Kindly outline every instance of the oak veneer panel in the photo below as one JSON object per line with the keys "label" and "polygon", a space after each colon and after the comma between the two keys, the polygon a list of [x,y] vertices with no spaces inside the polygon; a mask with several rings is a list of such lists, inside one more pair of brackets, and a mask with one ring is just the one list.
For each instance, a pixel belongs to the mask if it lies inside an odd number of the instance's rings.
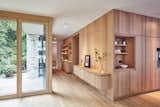
{"label": "oak veneer panel", "polygon": [[[107,47],[106,49],[107,41],[106,31],[107,33],[106,28],[107,30],[106,26],[107,27],[106,23],[107,24],[106,16],[104,16],[95,21],[96,25],[94,26],[96,26],[96,30],[95,34],[98,36],[95,37],[96,43],[95,41],[96,47],[96,48],[100,50],[100,52],[108,53],[107,52]],[[107,60],[105,60],[104,63],[104,65],[107,65]],[[107,66],[104,66],[105,71],[107,68]]]}
{"label": "oak veneer panel", "polygon": [[84,64],[85,55],[86,55],[90,54],[88,52],[88,45],[87,32],[87,28],[83,28],[79,33],[79,53],[80,51],[79,56],[79,64],[83,66]]}
{"label": "oak veneer panel", "polygon": [[129,19],[129,13],[124,12],[116,10],[114,12],[114,17],[115,21],[114,19],[115,26],[114,30],[115,28],[115,33],[118,34],[129,34],[129,23],[130,19],[129,21],[130,17]]}
{"label": "oak veneer panel", "polygon": [[113,73],[114,69],[114,38],[115,40],[114,33],[114,18],[113,11],[112,11],[108,13],[107,16],[107,25],[106,29],[107,27],[106,32],[107,30],[106,36],[107,34],[106,39],[107,41],[106,42],[107,56],[106,61],[107,59],[107,72]]}
{"label": "oak veneer panel", "polygon": [[153,75],[152,79],[153,77],[153,89],[159,89],[160,87],[160,69],[158,68],[157,67],[157,48],[160,48],[160,38],[151,38],[151,53],[152,51],[151,56],[151,72],[153,73],[152,77]]}
{"label": "oak veneer panel", "polygon": [[145,16],[135,14],[131,13],[130,13],[129,17],[130,19],[128,24],[129,28],[129,34],[139,36],[144,36],[145,34],[145,26],[146,22],[145,24],[146,20]]}
{"label": "oak veneer panel", "polygon": [[142,92],[143,92],[143,91],[145,88],[143,82],[144,80],[145,82],[145,79],[143,75],[145,74],[145,37],[143,36],[137,36],[135,39],[135,44],[136,42],[135,47],[135,57],[136,55],[135,60],[135,68],[136,68],[134,72],[131,72],[131,92],[132,94],[136,94]]}
{"label": "oak veneer panel", "polygon": [[[113,73],[112,74],[112,85],[110,89],[110,94],[113,94],[115,99],[118,98],[134,95],[150,91],[153,91],[160,88],[160,75],[159,70],[155,67],[156,65],[155,61],[156,53],[156,47],[160,47],[159,43],[160,39],[156,39],[146,38],[147,37],[159,37],[159,20],[152,18],[154,19],[147,18],[146,16],[138,15],[133,13],[125,12],[117,10],[115,10],[108,13],[87,26],[83,29],[80,32],[80,59],[84,61],[84,57],[86,54],[90,54],[94,59],[94,51],[93,51],[95,47],[99,49],[99,50],[103,52],[103,51],[107,53],[107,56],[105,64],[105,71]],[[120,72],[115,72],[113,67],[114,55],[114,38],[115,38],[114,34],[122,36],[135,37],[135,51],[132,51],[132,53],[135,53],[134,61],[135,63],[134,69],[129,69],[124,72],[118,71]],[[92,60],[92,67],[97,67],[96,63]],[[83,61],[82,65],[85,62]],[[129,56],[128,59],[130,59]]]}
{"label": "oak veneer panel", "polygon": [[145,35],[145,16],[140,15],[132,13],[122,11],[116,10],[114,10],[114,17],[115,33],[117,34],[121,34],[123,37],[123,35],[126,36],[141,36]]}
{"label": "oak veneer panel", "polygon": [[148,17],[146,17],[146,36],[156,37],[160,37],[160,19],[156,18]]}
{"label": "oak veneer panel", "polygon": [[145,80],[146,87],[146,91],[159,89],[160,87],[159,81],[160,79],[160,75],[159,71],[160,71],[157,67],[157,48],[159,48],[160,46],[160,38],[153,38],[147,37],[146,40],[146,76],[145,74],[146,82]]}
{"label": "oak veneer panel", "polygon": [[27,14],[15,12],[6,11],[0,10],[0,17],[3,19],[9,19],[14,20],[21,19],[23,21],[31,22],[36,23],[34,22],[39,22],[42,23],[40,22],[47,23],[45,22],[49,23],[52,23],[53,21],[53,17],[42,16],[30,14]]}
{"label": "oak veneer panel", "polygon": [[[84,59],[85,55],[87,55],[87,54],[91,56],[91,67],[94,68],[99,69],[100,67],[99,62],[98,64],[95,60],[95,49],[97,49],[102,53],[106,53],[107,56],[104,62],[104,71],[107,72],[113,72],[113,43],[114,39],[113,30],[113,13],[111,12],[107,14],[96,20],[88,25],[80,31],[80,37],[79,35],[80,41],[80,60],[85,60]],[[79,61],[81,62],[83,61]],[[86,32],[88,33],[85,33]],[[83,62],[84,64],[84,61]]]}
{"label": "oak veneer panel", "polygon": [[88,50],[89,52],[88,53],[91,57],[91,67],[94,67],[96,65],[94,52],[95,48],[98,48],[99,46],[100,41],[97,40],[96,42],[96,36],[100,36],[98,35],[96,35],[95,31],[96,33],[96,29],[95,22],[92,23],[87,26],[87,36]]}
{"label": "oak veneer panel", "polygon": [[145,82],[144,80],[145,84],[145,91],[147,91],[152,90],[153,86],[152,88],[152,80],[151,76],[152,78],[151,67],[151,38],[146,38],[146,65],[145,69],[146,67],[145,74]]}
{"label": "oak veneer panel", "polygon": [[128,96],[130,95],[130,83],[131,85],[130,81],[131,83],[130,78],[130,71],[131,73],[130,69],[116,69],[114,72],[114,78],[113,82],[114,88],[114,99],[116,99]]}

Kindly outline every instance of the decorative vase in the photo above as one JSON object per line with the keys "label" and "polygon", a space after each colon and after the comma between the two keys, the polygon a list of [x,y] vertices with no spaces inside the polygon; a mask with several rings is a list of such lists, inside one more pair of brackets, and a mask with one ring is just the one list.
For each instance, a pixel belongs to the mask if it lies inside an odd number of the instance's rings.
{"label": "decorative vase", "polygon": [[100,70],[99,68],[100,72],[101,73],[103,74],[104,72],[103,62],[101,61],[100,61],[100,66],[99,64]]}

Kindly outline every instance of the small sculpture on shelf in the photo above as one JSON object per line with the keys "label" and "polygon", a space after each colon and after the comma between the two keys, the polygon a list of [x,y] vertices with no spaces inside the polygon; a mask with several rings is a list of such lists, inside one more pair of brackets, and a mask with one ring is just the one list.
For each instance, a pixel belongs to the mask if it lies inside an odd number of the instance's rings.
{"label": "small sculpture on shelf", "polygon": [[100,69],[99,67],[101,73],[104,73],[104,65],[103,67],[104,63],[104,62],[106,58],[107,54],[104,52],[101,53],[98,49],[95,48],[95,61],[100,64],[99,65]]}

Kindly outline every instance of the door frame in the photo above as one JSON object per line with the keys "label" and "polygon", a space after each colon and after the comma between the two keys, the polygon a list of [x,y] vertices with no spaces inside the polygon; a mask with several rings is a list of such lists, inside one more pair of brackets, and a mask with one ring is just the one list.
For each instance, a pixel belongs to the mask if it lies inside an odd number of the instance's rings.
{"label": "door frame", "polygon": [[[52,17],[40,16],[36,15],[26,14],[21,13],[13,12],[4,11],[0,10],[0,20],[7,20],[16,21],[17,23],[17,30],[16,34],[17,40],[17,93],[12,95],[0,96],[0,100],[1,99],[18,98],[23,97],[37,95],[41,94],[45,94],[52,93],[52,53],[51,49],[52,37],[52,29],[53,19]],[[34,23],[40,24],[44,24],[46,28],[46,62],[46,90],[42,91],[31,92],[27,93],[22,93],[22,74],[21,70],[22,60],[21,54],[22,48],[21,42],[22,44],[22,24],[23,22]]]}

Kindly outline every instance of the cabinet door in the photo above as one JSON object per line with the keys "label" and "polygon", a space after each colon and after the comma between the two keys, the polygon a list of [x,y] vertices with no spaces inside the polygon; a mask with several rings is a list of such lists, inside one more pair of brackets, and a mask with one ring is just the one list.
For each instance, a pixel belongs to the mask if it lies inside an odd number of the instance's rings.
{"label": "cabinet door", "polygon": [[114,97],[115,99],[125,97],[130,95],[130,70],[126,69],[119,69],[121,70],[116,70],[114,74]]}
{"label": "cabinet door", "polygon": [[145,74],[145,82],[144,80],[145,87],[145,91],[149,91],[152,90],[152,83],[151,85],[152,81],[151,83],[151,76],[152,78],[151,74],[152,76],[151,71],[151,52],[152,54],[151,49],[151,39],[152,38],[148,37],[146,39],[146,65],[145,69],[146,67],[145,71],[144,76]]}
{"label": "cabinet door", "polygon": [[116,10],[114,14],[115,22],[115,33],[118,34],[125,35],[125,36],[129,34],[129,21],[130,17],[129,19],[129,14],[125,12],[117,11]]}
{"label": "cabinet door", "polygon": [[150,70],[151,74],[152,88],[154,90],[159,88],[160,86],[159,87],[160,80],[159,82],[160,78],[159,79],[160,75],[160,70],[157,65],[158,56],[157,58],[158,55],[157,50],[157,48],[160,48],[160,38],[151,38],[151,44],[150,49],[151,55],[150,53],[151,57],[150,56],[151,60],[151,63],[150,61],[151,65],[151,72]]}
{"label": "cabinet door", "polygon": [[149,36],[156,37],[160,37],[160,20],[159,19],[147,17],[146,20],[146,35]]}
{"label": "cabinet door", "polygon": [[160,86],[159,87],[160,81],[160,74],[159,70],[157,66],[157,48],[160,48],[160,38],[151,38],[147,37],[146,40],[146,65],[145,76],[146,80],[145,83],[146,91],[151,91],[159,88]]}
{"label": "cabinet door", "polygon": [[143,79],[142,76],[144,75],[142,75],[144,71],[145,67],[145,37],[143,36],[136,36],[135,41],[135,68],[137,69],[131,69],[131,73],[130,71],[131,75],[131,94],[136,94],[142,92],[143,86],[143,82],[142,84]]}
{"label": "cabinet door", "polygon": [[129,33],[132,35],[138,36],[142,36],[145,35],[145,16],[143,16],[135,14],[130,14],[129,18],[130,18],[128,26],[129,25],[130,25],[129,29]]}

